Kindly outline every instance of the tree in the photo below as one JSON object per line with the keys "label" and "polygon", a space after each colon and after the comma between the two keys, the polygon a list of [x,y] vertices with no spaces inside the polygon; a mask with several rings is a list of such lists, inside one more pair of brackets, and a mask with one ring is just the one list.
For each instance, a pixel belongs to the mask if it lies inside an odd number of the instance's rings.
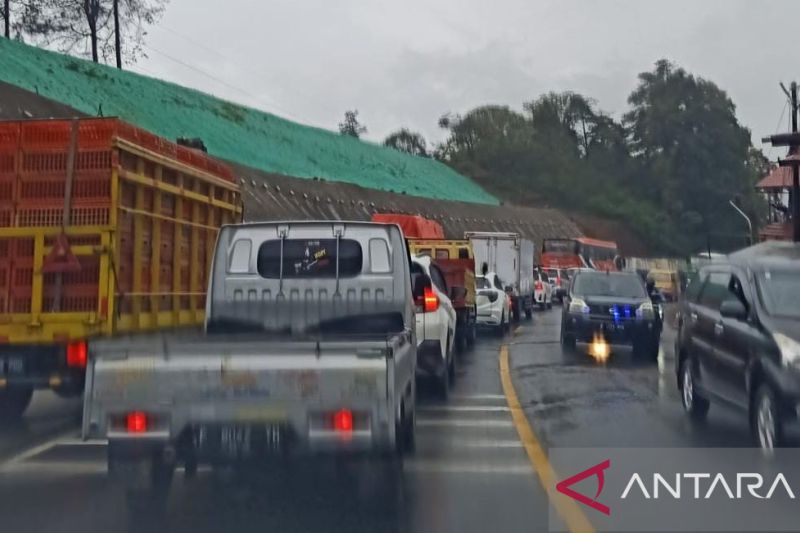
{"label": "tree", "polygon": [[114,55],[120,68],[124,60],[131,63],[145,54],[143,48],[147,27],[155,23],[163,13],[168,0],[27,0],[19,25],[15,26],[20,37],[46,47],[51,46],[64,53],[78,53],[87,55],[95,62],[99,62],[101,57],[107,62]]}
{"label": "tree", "polygon": [[345,112],[344,122],[338,123],[340,134],[350,136],[359,139],[361,134],[367,133],[367,128],[360,123],[358,119],[358,110],[349,110]]}
{"label": "tree", "polygon": [[403,128],[387,136],[384,141],[384,145],[409,154],[418,156],[427,157],[427,144],[423,136],[418,133],[412,132],[405,128]]}
{"label": "tree", "polygon": [[757,164],[758,159],[752,152],[749,130],[739,124],[735,114],[735,106],[726,93],[711,82],[694,76],[666,60],[659,60],[652,71],[639,74],[639,84],[628,99],[631,109],[625,116],[631,146],[644,171],[641,176],[649,190],[649,197],[662,206],[676,222],[690,250],[702,248],[709,234],[732,235],[741,230],[741,221],[728,203],[737,196],[748,202],[753,195],[754,171],[748,164]]}

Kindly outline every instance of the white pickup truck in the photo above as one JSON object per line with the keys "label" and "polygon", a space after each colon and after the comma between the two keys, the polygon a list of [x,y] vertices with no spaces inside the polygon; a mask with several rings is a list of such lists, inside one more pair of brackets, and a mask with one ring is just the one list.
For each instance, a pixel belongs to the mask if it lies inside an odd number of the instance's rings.
{"label": "white pickup truck", "polygon": [[87,374],[83,426],[84,438],[109,439],[109,475],[125,483],[129,505],[140,507],[165,502],[175,465],[184,465],[188,473],[196,471],[198,464],[236,461],[256,456],[289,461],[291,457],[354,457],[389,466],[395,472],[404,451],[414,446],[416,347],[414,296],[411,284],[409,255],[400,229],[394,225],[353,222],[278,222],[224,226],[221,230],[212,262],[206,309],[206,330],[109,340],[92,344]]}

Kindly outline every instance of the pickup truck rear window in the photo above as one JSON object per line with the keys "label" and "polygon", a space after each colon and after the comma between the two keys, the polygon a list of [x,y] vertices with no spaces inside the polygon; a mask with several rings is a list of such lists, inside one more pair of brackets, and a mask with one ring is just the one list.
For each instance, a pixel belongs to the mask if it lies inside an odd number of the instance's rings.
{"label": "pickup truck rear window", "polygon": [[283,243],[282,262],[281,258],[281,240],[272,240],[264,242],[258,250],[257,266],[259,275],[267,279],[287,278],[335,278],[337,274],[337,261],[339,278],[355,277],[361,273],[363,262],[363,250],[358,240],[339,239],[337,255],[337,239],[285,239]]}

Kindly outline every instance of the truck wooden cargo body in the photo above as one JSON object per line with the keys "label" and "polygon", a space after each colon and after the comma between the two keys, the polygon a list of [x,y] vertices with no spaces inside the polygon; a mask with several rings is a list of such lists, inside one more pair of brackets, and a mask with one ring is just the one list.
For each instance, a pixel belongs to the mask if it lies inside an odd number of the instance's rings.
{"label": "truck wooden cargo body", "polygon": [[230,169],[200,152],[177,145],[114,118],[107,119],[51,120],[0,122],[0,416],[17,416],[23,412],[34,388],[51,388],[64,395],[81,393],[90,338],[199,324],[203,322],[208,271],[219,226],[242,219],[239,191]]}

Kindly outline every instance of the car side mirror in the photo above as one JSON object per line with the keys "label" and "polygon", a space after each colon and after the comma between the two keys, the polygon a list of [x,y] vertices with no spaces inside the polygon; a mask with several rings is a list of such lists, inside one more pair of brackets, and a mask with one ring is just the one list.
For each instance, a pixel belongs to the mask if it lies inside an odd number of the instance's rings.
{"label": "car side mirror", "polygon": [[514,286],[508,285],[506,287],[505,285],[504,291],[507,293],[513,293],[514,290],[513,287]]}
{"label": "car side mirror", "polygon": [[723,302],[720,307],[720,313],[723,317],[743,321],[747,319],[747,310],[744,304],[739,299],[730,299]]}

